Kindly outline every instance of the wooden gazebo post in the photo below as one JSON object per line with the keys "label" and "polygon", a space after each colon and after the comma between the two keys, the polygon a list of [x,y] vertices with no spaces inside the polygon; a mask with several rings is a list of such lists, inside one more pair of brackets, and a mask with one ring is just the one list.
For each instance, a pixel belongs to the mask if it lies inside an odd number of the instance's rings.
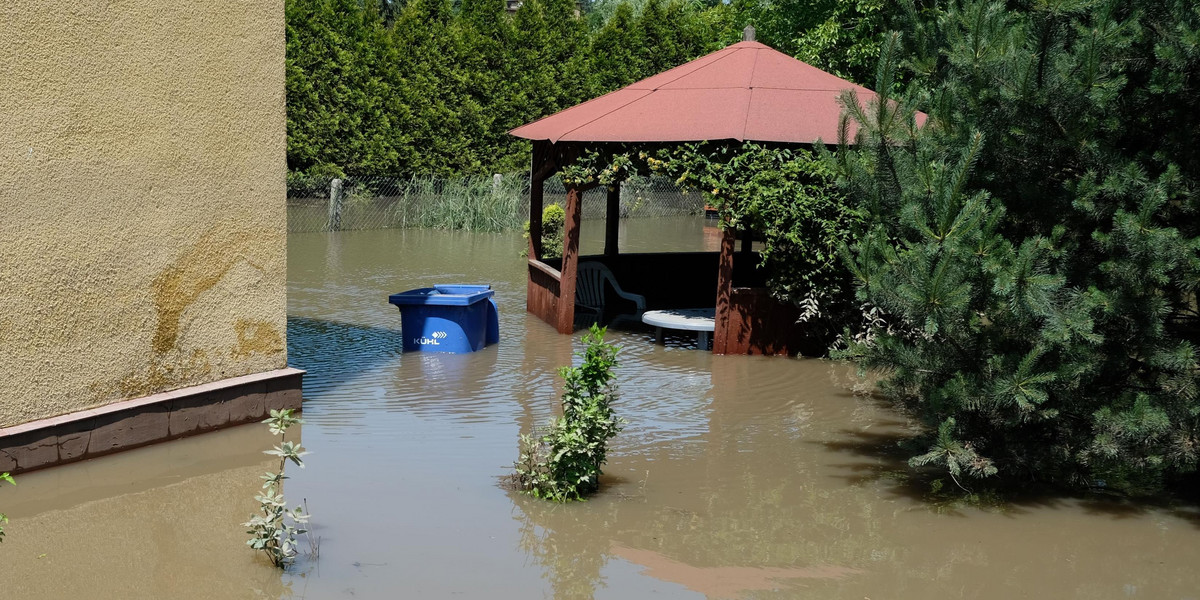
{"label": "wooden gazebo post", "polygon": [[556,144],[543,140],[536,140],[533,145],[531,176],[529,232],[529,277],[527,285],[527,309],[555,327],[559,333],[572,333],[574,329],[574,304],[579,255],[579,240],[583,193],[588,187],[571,184],[567,185],[567,200],[565,208],[564,243],[560,268],[555,269],[543,262],[542,234],[543,230],[544,182],[565,164],[569,164],[580,151],[577,144]]}
{"label": "wooden gazebo post", "polygon": [[530,204],[529,227],[529,241],[528,256],[532,259],[540,260],[543,254],[542,241],[543,226],[542,217],[544,205],[544,178],[538,178],[535,174],[531,179]]}
{"label": "wooden gazebo post", "polygon": [[722,229],[721,244],[718,267],[718,274],[712,352],[716,354],[727,354],[733,340],[729,340],[731,333],[732,288],[735,233],[731,228]]}
{"label": "wooden gazebo post", "polygon": [[533,260],[541,260],[543,251],[542,244],[543,223],[542,218],[544,206],[544,182],[553,173],[554,169],[549,143],[544,141],[534,141],[533,146],[530,171],[529,238],[528,257]]}
{"label": "wooden gazebo post", "polygon": [[568,185],[566,197],[564,232],[564,244],[563,248],[556,328],[559,333],[574,333],[574,312],[579,253],[579,240],[583,189],[576,185]]}

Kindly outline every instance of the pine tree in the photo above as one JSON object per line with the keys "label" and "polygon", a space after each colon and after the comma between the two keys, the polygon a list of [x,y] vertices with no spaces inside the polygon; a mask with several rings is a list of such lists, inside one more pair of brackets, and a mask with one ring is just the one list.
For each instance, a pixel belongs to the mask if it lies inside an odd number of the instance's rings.
{"label": "pine tree", "polygon": [[[847,194],[872,217],[867,235],[849,253],[862,301],[885,311],[888,321],[851,350],[866,366],[883,370],[885,392],[929,427],[927,450],[912,460],[913,465],[939,465],[958,481],[992,475],[1078,486],[1103,485],[1147,492],[1196,469],[1200,432],[1197,289],[1200,282],[1200,237],[1196,227],[1198,155],[1190,140],[1197,134],[1200,12],[1188,3],[1159,0],[1132,9],[1123,3],[1089,0],[1061,3],[1004,4],[967,0],[939,10],[911,11],[903,48],[898,37],[887,40],[875,89],[886,92],[894,87],[898,57],[904,55],[913,90],[904,101],[851,110],[861,129],[858,149],[841,148],[837,159]],[[918,103],[927,109],[930,121],[918,130],[909,107]]]}

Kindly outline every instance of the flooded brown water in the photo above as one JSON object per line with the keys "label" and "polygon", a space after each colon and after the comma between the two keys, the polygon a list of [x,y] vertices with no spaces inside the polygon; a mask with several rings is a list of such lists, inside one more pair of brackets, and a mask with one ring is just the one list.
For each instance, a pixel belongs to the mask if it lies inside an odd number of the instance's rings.
{"label": "flooded brown water", "polygon": [[[0,488],[0,506],[12,519],[0,551],[3,598],[808,598],[817,599],[1200,598],[1200,519],[1192,509],[1139,509],[1082,500],[1044,499],[997,509],[935,507],[905,483],[893,442],[910,430],[904,420],[872,397],[854,393],[854,368],[829,361],[714,356],[691,348],[685,336],[656,347],[649,332],[613,332],[610,338],[622,347],[618,411],[629,423],[612,445],[600,495],[585,503],[554,505],[507,491],[499,484],[515,457],[517,436],[555,414],[555,368],[569,361],[579,337],[561,336],[524,312],[524,272],[519,236],[388,230],[292,235],[289,244],[289,348],[291,364],[306,369],[303,441],[311,452],[306,470],[290,469],[286,493],[295,501],[306,498],[321,545],[318,559],[302,557],[291,573],[281,576],[247,549],[241,523],[251,514],[270,439],[258,426],[242,427],[24,476],[17,488]],[[399,313],[386,302],[387,294],[436,283],[493,283],[501,310],[501,343],[471,355],[400,354]],[[622,248],[629,251],[712,249],[700,219],[628,222]],[[585,253],[603,244],[599,225],[585,222]]]}

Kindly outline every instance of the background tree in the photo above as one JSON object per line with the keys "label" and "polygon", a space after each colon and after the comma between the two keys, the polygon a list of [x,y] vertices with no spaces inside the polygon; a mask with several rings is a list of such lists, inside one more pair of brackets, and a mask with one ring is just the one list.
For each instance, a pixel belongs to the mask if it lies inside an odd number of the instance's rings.
{"label": "background tree", "polygon": [[396,148],[408,145],[408,139],[396,137],[406,115],[401,107],[387,102],[393,95],[403,93],[404,87],[395,69],[396,51],[373,7],[364,7],[354,0],[288,0],[284,10],[287,16],[286,88],[288,103],[288,164],[290,170],[327,171],[331,173],[384,171],[397,168]]}

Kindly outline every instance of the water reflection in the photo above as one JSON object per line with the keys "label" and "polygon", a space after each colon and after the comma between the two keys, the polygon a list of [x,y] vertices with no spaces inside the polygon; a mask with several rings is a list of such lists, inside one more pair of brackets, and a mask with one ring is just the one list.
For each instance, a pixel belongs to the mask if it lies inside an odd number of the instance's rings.
{"label": "water reflection", "polygon": [[[380,367],[396,361],[401,353],[402,340],[399,329],[351,324],[307,317],[289,316],[287,320],[287,340],[289,357],[302,357],[307,369],[321,376],[308,378],[305,382],[304,393],[306,398],[321,398],[344,395],[348,384]],[[355,356],[355,360],[345,360],[346,355]]]}
{"label": "water reflection", "polygon": [[291,588],[268,563],[246,549],[242,524],[257,508],[253,498],[262,484],[258,476],[271,467],[271,461],[261,452],[272,442],[264,427],[244,426],[21,476],[18,485],[0,496],[12,521],[0,552],[4,558],[3,583],[5,598],[25,599],[78,598],[114,599],[145,598],[289,598]]}
{"label": "water reflection", "polygon": [[[909,424],[860,387],[852,365],[765,357],[716,357],[681,345],[658,346],[646,331],[612,331],[612,340],[622,347],[618,412],[629,424],[613,442],[600,494],[587,502],[557,506],[506,491],[498,483],[516,457],[518,434],[548,421],[558,411],[558,367],[572,360],[579,336],[562,336],[524,312],[525,272],[520,236],[406,231],[365,231],[289,236],[289,361],[305,370],[306,469],[289,472],[288,497],[307,499],[322,539],[320,566],[281,576],[245,549],[242,523],[251,514],[270,436],[254,427],[215,433],[29,475],[15,488],[0,489],[0,507],[13,518],[3,547],[5,598],[254,598],[265,597],[352,598],[437,597],[501,598],[805,598],[822,599],[1195,598],[1200,587],[1200,520],[1194,511],[1067,499],[1030,498],[997,510],[947,507],[925,501],[921,487],[911,485],[896,443],[911,431]],[[501,343],[469,356],[402,354],[399,312],[386,302],[388,294],[436,283],[491,283],[501,310]],[[700,250],[705,243],[703,223],[641,220],[621,230],[625,251]],[[603,227],[585,222],[585,243],[603,246]]]}
{"label": "water reflection", "polygon": [[517,505],[520,538],[519,547],[535,564],[541,567],[543,576],[550,585],[554,599],[585,599],[595,597],[597,590],[606,586],[602,570],[609,558],[609,546],[604,531],[593,531],[591,527],[591,515],[586,523],[579,520],[580,514],[569,506],[557,505],[530,498],[514,498]]}

